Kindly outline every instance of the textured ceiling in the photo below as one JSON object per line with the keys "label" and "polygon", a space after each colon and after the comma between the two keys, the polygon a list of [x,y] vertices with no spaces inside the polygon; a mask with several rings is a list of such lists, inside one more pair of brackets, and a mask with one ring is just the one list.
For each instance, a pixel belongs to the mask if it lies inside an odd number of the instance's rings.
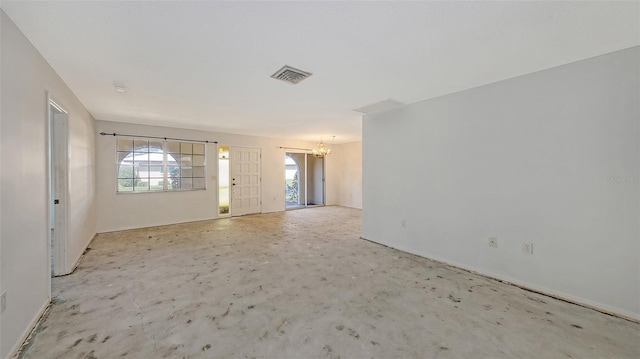
{"label": "textured ceiling", "polygon": [[[175,126],[216,131],[314,140],[336,136],[336,143],[361,139],[361,116],[354,109],[391,98],[402,103],[410,103],[638,45],[640,15],[639,2],[524,1],[458,2],[187,2],[183,1],[145,2],[98,1],[84,2],[24,2],[2,1],[2,7],[94,116],[100,120]],[[285,64],[314,74],[295,86],[271,77]],[[119,81],[130,88],[126,94],[116,93],[114,86]]]}

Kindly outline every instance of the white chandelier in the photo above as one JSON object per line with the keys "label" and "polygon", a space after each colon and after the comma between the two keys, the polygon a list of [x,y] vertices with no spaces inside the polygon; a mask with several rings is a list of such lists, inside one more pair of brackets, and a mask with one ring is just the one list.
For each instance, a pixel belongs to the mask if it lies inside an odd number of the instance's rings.
{"label": "white chandelier", "polygon": [[331,154],[331,149],[326,148],[326,147],[322,139],[322,137],[318,145],[313,149],[312,148],[312,153],[315,157],[322,158]]}

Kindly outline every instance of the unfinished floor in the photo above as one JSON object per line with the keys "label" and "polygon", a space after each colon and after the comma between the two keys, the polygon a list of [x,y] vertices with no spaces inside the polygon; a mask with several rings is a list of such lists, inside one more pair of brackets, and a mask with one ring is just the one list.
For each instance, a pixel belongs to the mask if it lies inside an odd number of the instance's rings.
{"label": "unfinished floor", "polygon": [[98,235],[76,272],[53,280],[54,305],[23,353],[22,358],[465,358],[640,358],[640,325],[591,310],[520,289],[432,261],[359,239],[361,231],[361,211],[340,207],[324,207],[304,210],[143,229]]}

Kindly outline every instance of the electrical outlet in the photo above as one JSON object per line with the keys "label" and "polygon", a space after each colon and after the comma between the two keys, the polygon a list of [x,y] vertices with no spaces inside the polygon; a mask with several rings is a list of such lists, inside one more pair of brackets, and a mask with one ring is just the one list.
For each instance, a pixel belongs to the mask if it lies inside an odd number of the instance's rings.
{"label": "electrical outlet", "polygon": [[4,313],[6,309],[7,305],[6,298],[6,292],[0,295],[0,313]]}
{"label": "electrical outlet", "polygon": [[405,220],[404,218],[401,222],[402,227],[405,228],[406,228],[407,224],[406,218]]}
{"label": "electrical outlet", "polygon": [[525,254],[533,254],[533,244],[529,242],[525,242],[524,244],[523,242],[522,252]]}
{"label": "electrical outlet", "polygon": [[497,248],[498,246],[497,237],[490,237],[488,241],[489,241],[489,247]]}

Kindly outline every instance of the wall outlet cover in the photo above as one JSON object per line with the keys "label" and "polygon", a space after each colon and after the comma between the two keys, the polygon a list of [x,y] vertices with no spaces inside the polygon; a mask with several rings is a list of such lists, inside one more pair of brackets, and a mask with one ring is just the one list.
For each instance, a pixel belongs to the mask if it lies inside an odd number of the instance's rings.
{"label": "wall outlet cover", "polygon": [[524,242],[523,245],[522,250],[524,254],[533,254],[533,244],[529,242]]}

